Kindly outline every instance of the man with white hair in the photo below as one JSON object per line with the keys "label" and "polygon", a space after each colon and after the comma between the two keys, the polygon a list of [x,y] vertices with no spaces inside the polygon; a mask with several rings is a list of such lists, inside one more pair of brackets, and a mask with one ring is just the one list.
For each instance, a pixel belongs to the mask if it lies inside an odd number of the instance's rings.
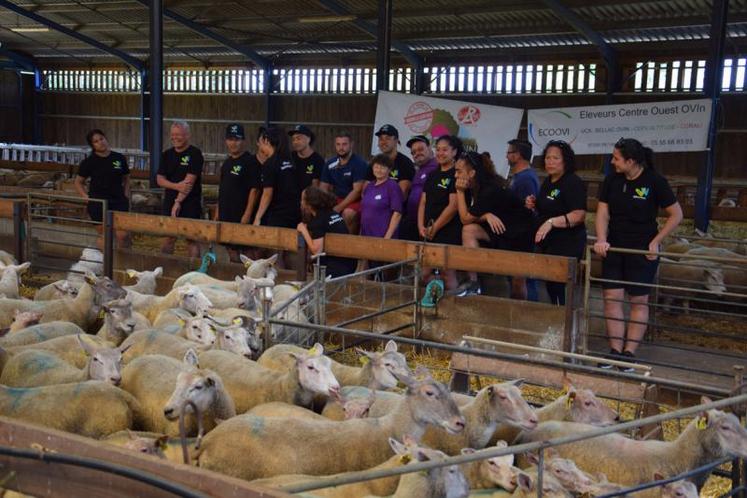
{"label": "man with white hair", "polygon": [[[183,121],[175,121],[170,128],[170,139],[173,147],[163,152],[160,166],[157,175],[157,185],[165,189],[163,203],[163,215],[167,216],[200,219],[202,215],[202,198],[201,177],[204,160],[200,149],[190,144],[190,134],[189,125]],[[166,237],[162,244],[161,253],[173,254],[176,237]],[[188,252],[190,257],[199,257],[200,253],[199,246],[196,241],[188,240]]]}

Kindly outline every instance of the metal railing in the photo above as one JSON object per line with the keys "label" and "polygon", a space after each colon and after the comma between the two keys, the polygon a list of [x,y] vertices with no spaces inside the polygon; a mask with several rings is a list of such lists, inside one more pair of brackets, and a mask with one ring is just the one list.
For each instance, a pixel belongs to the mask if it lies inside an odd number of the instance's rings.
{"label": "metal railing", "polygon": [[[735,367],[747,368],[747,338],[743,321],[747,316],[747,286],[740,282],[747,273],[747,256],[733,258],[683,253],[660,253],[657,277],[652,284],[647,284],[603,278],[594,271],[596,264],[591,248],[587,248],[584,290],[584,328],[581,352],[588,354],[606,354],[607,328],[617,322],[623,322],[623,341],[631,326],[639,325],[646,329],[641,340],[627,339],[628,343],[638,343],[637,361],[650,366],[656,371],[680,378],[697,375],[705,382],[720,384],[731,382],[735,375]],[[648,316],[632,318],[625,312],[621,318],[610,315],[605,310],[602,286],[616,288],[638,287],[649,291]],[[648,252],[612,247],[608,252],[643,258]],[[620,303],[625,310],[635,304],[627,295],[621,299],[607,298],[606,303]]]}

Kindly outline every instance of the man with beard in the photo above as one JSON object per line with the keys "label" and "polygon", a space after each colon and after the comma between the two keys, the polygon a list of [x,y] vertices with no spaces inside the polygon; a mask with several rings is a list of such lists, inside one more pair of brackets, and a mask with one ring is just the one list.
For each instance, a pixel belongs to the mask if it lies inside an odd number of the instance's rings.
{"label": "man with beard", "polygon": [[305,125],[299,124],[289,131],[288,133],[291,138],[291,145],[292,151],[291,158],[298,175],[300,191],[302,191],[309,186],[319,186],[322,168],[324,167],[324,158],[312,148],[315,138],[313,132]]}
{"label": "man with beard", "polygon": [[[410,191],[415,173],[413,162],[405,155],[398,151],[399,139],[399,134],[397,129],[390,124],[384,124],[375,134],[378,140],[378,146],[381,153],[389,157],[393,164],[389,177],[396,180],[406,200]],[[369,181],[373,181],[373,173],[369,171]]]}
{"label": "man with beard", "polygon": [[328,160],[323,169],[321,177],[321,188],[334,193],[337,202],[333,209],[343,217],[350,233],[358,234],[360,214],[360,202],[362,190],[365,183],[368,170],[368,166],[365,160],[353,152],[353,141],[349,132],[340,132],[335,138],[335,144],[336,156]]}
{"label": "man with beard", "polygon": [[414,162],[418,169],[413,178],[410,192],[406,202],[406,207],[404,217],[400,225],[400,238],[404,240],[418,241],[419,237],[417,223],[417,212],[425,181],[428,175],[438,167],[428,138],[422,135],[417,135],[408,140],[406,144],[410,150]]}

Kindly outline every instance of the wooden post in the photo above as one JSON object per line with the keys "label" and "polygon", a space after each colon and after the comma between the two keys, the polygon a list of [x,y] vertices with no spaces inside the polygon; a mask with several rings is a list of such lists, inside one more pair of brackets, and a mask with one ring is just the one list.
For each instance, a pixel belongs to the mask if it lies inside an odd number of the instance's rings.
{"label": "wooden post", "polygon": [[306,270],[307,266],[308,248],[306,244],[305,239],[299,233],[297,237],[298,239],[297,246],[298,248],[295,254],[296,280],[301,281],[306,281],[307,277],[307,272]]}

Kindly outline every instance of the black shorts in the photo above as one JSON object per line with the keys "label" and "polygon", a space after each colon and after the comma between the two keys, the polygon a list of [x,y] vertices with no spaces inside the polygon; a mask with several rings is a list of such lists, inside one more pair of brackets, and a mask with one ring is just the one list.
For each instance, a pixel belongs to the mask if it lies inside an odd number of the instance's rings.
{"label": "black shorts", "polygon": [[295,217],[286,214],[278,213],[266,213],[263,217],[261,221],[261,225],[268,226],[290,228],[296,229],[298,224],[300,220]]}
{"label": "black shorts", "polygon": [[459,223],[452,223],[454,222],[448,224],[436,233],[435,237],[429,242],[442,244],[461,245],[462,241],[461,235],[462,225]]}
{"label": "black shorts", "polygon": [[[659,262],[658,258],[653,261],[647,259],[645,255],[635,254],[626,254],[615,252],[608,252],[606,257],[602,259],[602,278],[606,280],[614,280],[637,283],[652,284],[655,278]],[[603,289],[619,289],[624,288],[628,295],[633,296],[640,296],[647,295],[651,292],[651,287],[643,286],[639,286],[629,283],[622,284],[618,283],[603,282]]]}
{"label": "black shorts", "polygon": [[398,240],[417,241],[421,241],[417,225],[417,221],[413,219],[406,218],[400,223],[399,228]]}
{"label": "black shorts", "polygon": [[[87,205],[87,211],[92,221],[103,222],[103,215],[102,210],[103,206],[101,202],[89,202]],[[111,211],[121,211],[125,212],[129,211],[129,200],[125,199],[123,200],[107,201],[107,209]]]}
{"label": "black shorts", "polygon": [[[202,207],[200,203],[196,202],[191,202],[187,204],[182,204],[180,211],[177,217],[181,218],[196,219],[202,219]],[[162,216],[171,216],[171,213],[173,205],[173,201],[167,201],[163,203],[162,212]]]}
{"label": "black shorts", "polygon": [[534,252],[533,234],[529,232],[517,233],[513,233],[507,236],[506,234],[498,234],[494,232],[487,223],[481,224],[481,225],[490,238],[490,247],[495,249],[522,252]]}

